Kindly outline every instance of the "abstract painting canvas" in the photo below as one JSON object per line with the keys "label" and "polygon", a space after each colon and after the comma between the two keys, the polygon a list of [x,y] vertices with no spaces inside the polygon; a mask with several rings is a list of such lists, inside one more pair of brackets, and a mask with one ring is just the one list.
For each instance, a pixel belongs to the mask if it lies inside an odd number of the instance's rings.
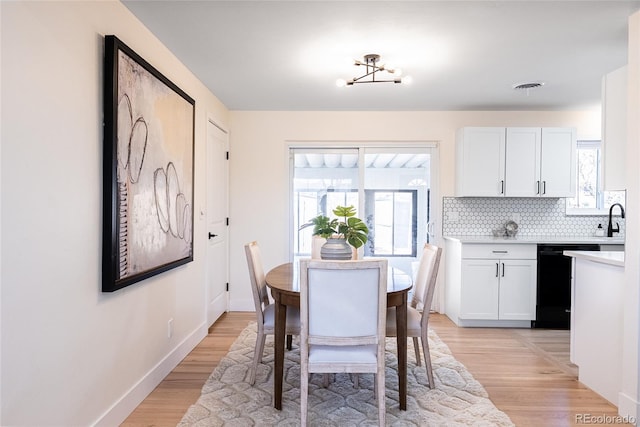
{"label": "abstract painting canvas", "polygon": [[108,34],[105,39],[104,131],[103,230],[103,268],[102,291],[111,292],[189,262],[193,260],[193,191],[194,159],[194,100],[116,37]]}

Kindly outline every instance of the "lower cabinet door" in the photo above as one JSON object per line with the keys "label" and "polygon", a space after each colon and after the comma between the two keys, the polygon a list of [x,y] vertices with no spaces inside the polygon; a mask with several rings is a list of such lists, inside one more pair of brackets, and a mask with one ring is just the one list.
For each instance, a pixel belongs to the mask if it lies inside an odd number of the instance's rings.
{"label": "lower cabinet door", "polygon": [[498,260],[475,259],[462,259],[462,270],[460,312],[459,318],[464,319],[484,319],[495,320],[499,318],[498,304],[499,300],[499,269],[500,265]]}
{"label": "lower cabinet door", "polygon": [[499,271],[500,280],[499,293],[499,319],[504,320],[531,320],[535,319],[536,306],[536,260],[499,260]]}

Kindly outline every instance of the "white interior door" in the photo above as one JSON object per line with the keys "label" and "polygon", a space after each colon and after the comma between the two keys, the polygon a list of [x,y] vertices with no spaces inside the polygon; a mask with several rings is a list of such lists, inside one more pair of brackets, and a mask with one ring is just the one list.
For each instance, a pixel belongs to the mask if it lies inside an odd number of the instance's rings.
{"label": "white interior door", "polygon": [[226,132],[210,121],[207,126],[207,210],[206,214],[207,226],[207,267],[206,306],[208,326],[212,325],[228,308],[228,293],[227,289],[228,277],[228,227],[227,223],[228,213],[228,136]]}

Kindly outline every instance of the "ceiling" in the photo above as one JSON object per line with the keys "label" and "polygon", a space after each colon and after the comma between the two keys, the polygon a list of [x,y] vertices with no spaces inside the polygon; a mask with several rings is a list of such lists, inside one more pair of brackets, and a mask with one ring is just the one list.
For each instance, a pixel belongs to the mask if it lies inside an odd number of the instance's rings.
{"label": "ceiling", "polygon": [[[467,1],[345,1],[269,0],[255,1],[123,0],[124,4],[231,110],[386,111],[435,110],[579,110],[600,108],[601,76],[627,64],[627,18],[640,8],[640,0],[543,1],[539,0]],[[338,78],[349,79],[363,74],[362,67],[355,67],[352,61],[370,53],[380,54],[382,62],[402,69],[413,81],[410,85],[389,83],[361,84],[339,88],[334,84]],[[529,91],[512,89],[514,84],[533,81],[544,82],[543,87]],[[122,40],[135,49],[132,41]]]}

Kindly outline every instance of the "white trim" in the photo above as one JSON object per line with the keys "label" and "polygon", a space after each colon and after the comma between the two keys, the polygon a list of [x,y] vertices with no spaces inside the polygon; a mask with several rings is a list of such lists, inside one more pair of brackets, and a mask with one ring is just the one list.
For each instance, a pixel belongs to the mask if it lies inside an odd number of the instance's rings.
{"label": "white trim", "polygon": [[[210,124],[222,132],[225,136],[225,149],[228,156],[230,151],[230,139],[229,132],[219,125],[211,113],[207,112],[207,123],[205,131],[205,193],[209,195],[209,152],[210,148],[209,143],[210,129],[208,125]],[[226,274],[225,281],[227,284],[226,292],[224,292],[224,299],[217,301],[216,306],[221,308],[224,312],[229,312],[230,299],[230,289],[229,285],[230,281],[231,260],[230,241],[230,229],[227,225],[225,248],[227,260],[226,265]],[[211,322],[210,327],[217,319],[211,321],[209,314],[210,301],[208,284],[210,280],[211,270],[211,266],[207,264],[205,271],[205,287],[204,310],[205,319],[207,323]],[[229,155],[225,163],[226,175],[226,218],[230,217],[230,174]],[[206,207],[200,209],[200,213],[204,208],[205,232],[211,232],[208,228],[209,224],[208,215],[208,202],[207,195],[204,202]],[[205,255],[208,260],[210,247],[209,249],[208,241],[205,245]]]}
{"label": "white trim", "polygon": [[236,299],[232,300],[229,307],[229,311],[234,312],[255,312],[255,301],[251,298],[240,299],[236,298]]}
{"label": "white trim", "polygon": [[[442,230],[442,200],[440,188],[440,144],[436,143],[435,147],[431,147],[431,161],[430,168],[431,172],[430,181],[431,186],[430,190],[431,194],[431,210],[432,218],[428,227],[433,227],[433,232],[430,237],[434,238],[428,243],[443,247]],[[444,277],[444,262],[440,262],[439,272],[432,302],[431,309],[437,312],[444,313],[445,304]]]}
{"label": "white trim", "polygon": [[202,323],[189,335],[171,351],[140,380],[111,406],[108,410],[91,425],[109,427],[121,424],[135,409],[161,382],[204,338],[208,332],[205,323]]}
{"label": "white trim", "polygon": [[630,396],[622,392],[618,393],[618,414],[621,416],[635,419],[637,426],[637,421],[640,414],[640,402],[634,399]]}
{"label": "white trim", "polygon": [[320,148],[324,149],[337,148],[367,148],[371,147],[394,148],[437,148],[439,145],[438,141],[428,140],[392,140],[387,140],[285,140],[285,147],[288,152],[292,148]]}
{"label": "white trim", "polygon": [[[610,206],[602,209],[592,208],[570,208],[567,206],[568,202],[568,198],[565,201],[565,215],[570,216],[603,216],[608,217],[609,213]],[[613,217],[621,217],[620,212],[617,208],[613,214]],[[624,209],[626,210],[626,200],[622,204]]]}
{"label": "white trim", "polygon": [[210,123],[219,129],[219,130],[228,135],[229,133],[223,126],[217,123],[217,122],[209,112],[207,115],[207,119],[209,123]]}
{"label": "white trim", "polygon": [[293,252],[294,232],[292,224],[293,222],[293,199],[291,196],[293,193],[294,184],[292,178],[295,165],[295,160],[291,150],[292,146],[285,144],[285,155],[287,160],[286,164],[288,165],[286,189],[286,201],[287,199],[285,217],[287,220],[286,224],[289,236],[287,244],[287,254],[289,261],[293,261]]}
{"label": "white trim", "polygon": [[531,320],[472,320],[458,319],[457,326],[462,327],[480,327],[501,328],[499,327],[508,328],[520,328],[531,329]]}

